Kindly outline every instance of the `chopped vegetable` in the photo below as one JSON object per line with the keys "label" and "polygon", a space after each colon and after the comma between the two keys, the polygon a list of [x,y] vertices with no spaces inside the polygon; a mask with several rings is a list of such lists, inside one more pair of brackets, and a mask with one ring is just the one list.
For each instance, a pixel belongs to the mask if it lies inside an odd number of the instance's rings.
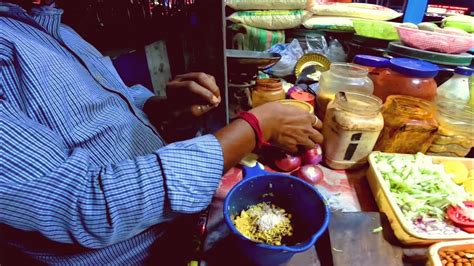
{"label": "chopped vegetable", "polygon": [[455,183],[459,185],[460,185],[468,178],[469,172],[467,168],[463,163],[456,161],[449,161],[443,163],[446,173],[453,175],[452,178]]}
{"label": "chopped vegetable", "polygon": [[239,216],[235,217],[234,222],[237,230],[246,237],[252,240],[273,245],[282,245],[282,238],[285,236],[291,236],[293,229],[290,222],[291,215],[285,212],[285,210],[267,202],[263,202],[258,204],[250,206],[247,210],[242,210]]}
{"label": "chopped vegetable", "polygon": [[400,207],[407,220],[412,221],[413,226],[417,231],[434,233],[449,234],[460,232],[459,228],[450,225],[445,222],[445,212],[446,208],[452,205],[456,206],[458,205],[463,206],[463,201],[467,200],[469,196],[465,191],[463,187],[457,185],[451,181],[452,175],[446,173],[443,165],[433,163],[431,158],[420,153],[415,155],[403,156],[388,154],[378,154],[375,158],[376,166],[382,175],[385,181],[384,185],[389,188],[397,203]]}
{"label": "chopped vegetable", "polygon": [[378,227],[373,229],[372,232],[374,233],[378,233],[382,231],[383,231],[383,227],[381,226]]}

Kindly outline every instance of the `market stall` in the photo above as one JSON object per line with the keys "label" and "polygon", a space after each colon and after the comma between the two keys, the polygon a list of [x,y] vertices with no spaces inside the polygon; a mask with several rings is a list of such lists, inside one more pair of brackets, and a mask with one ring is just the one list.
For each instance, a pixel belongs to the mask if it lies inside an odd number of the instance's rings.
{"label": "market stall", "polygon": [[[472,265],[474,261],[474,161],[469,155],[474,143],[474,89],[472,63],[474,20],[469,16],[450,16],[435,22],[410,23],[404,20],[401,13],[386,7],[366,4],[320,3],[316,1],[268,1],[264,2],[228,1],[229,17],[227,61],[229,65],[229,115],[231,119],[240,112],[267,102],[280,101],[303,108],[323,121],[324,144],[312,150],[302,150],[296,154],[290,154],[270,145],[257,150],[224,175],[206,220],[207,230],[202,261],[210,265],[230,264],[289,265],[422,265]],[[302,184],[308,185],[314,189],[307,191]]]}

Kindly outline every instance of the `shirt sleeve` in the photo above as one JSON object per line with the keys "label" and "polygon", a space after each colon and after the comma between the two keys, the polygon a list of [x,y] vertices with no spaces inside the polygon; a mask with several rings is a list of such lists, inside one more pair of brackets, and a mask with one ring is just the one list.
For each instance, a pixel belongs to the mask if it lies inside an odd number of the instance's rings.
{"label": "shirt sleeve", "polygon": [[134,102],[136,106],[142,110],[145,103],[150,97],[154,96],[154,95],[150,90],[145,87],[141,85],[134,85],[130,87],[129,88],[128,92],[133,98]]}
{"label": "shirt sleeve", "polygon": [[[208,206],[217,187],[223,171],[223,157],[220,145],[216,138],[210,135],[168,145],[151,154],[109,165],[96,166],[86,150],[81,148],[68,149],[56,133],[28,118],[23,113],[3,111],[9,109],[1,109],[0,119],[0,222],[25,231],[38,231],[49,239],[63,243],[77,243],[90,248],[101,248],[129,238],[156,224],[162,222],[167,213],[165,209],[165,201],[169,201],[172,212],[189,213],[197,212]],[[0,108],[5,107],[0,100]]]}

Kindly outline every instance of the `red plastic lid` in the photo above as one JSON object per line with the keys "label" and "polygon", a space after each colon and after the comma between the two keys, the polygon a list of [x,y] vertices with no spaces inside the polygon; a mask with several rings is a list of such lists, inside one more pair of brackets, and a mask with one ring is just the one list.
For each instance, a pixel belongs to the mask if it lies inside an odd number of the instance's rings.
{"label": "red plastic lid", "polygon": [[315,96],[310,93],[302,91],[295,91],[290,94],[290,98],[297,100],[308,102],[314,101],[315,97]]}
{"label": "red plastic lid", "polygon": [[[464,215],[465,210],[463,211],[460,207],[456,206],[450,206],[447,211],[447,214],[451,221],[452,220],[455,225],[466,231],[468,231],[465,229],[474,230],[474,220],[470,219]],[[470,211],[474,212],[474,202],[472,201],[466,201],[464,202],[465,206],[469,209],[466,211]]]}

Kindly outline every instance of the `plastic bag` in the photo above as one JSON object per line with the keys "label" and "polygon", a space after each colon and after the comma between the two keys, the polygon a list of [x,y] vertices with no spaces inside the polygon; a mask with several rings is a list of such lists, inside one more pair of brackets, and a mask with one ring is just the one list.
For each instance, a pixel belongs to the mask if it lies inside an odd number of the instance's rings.
{"label": "plastic bag", "polygon": [[269,69],[265,71],[265,72],[274,76],[281,77],[292,75],[296,64],[298,59],[302,57],[304,53],[297,39],[295,39],[289,44],[278,44],[266,51],[272,53],[277,53],[281,55],[280,61],[275,65]]}
{"label": "plastic bag", "polygon": [[232,8],[236,10],[285,10],[304,9],[306,5],[306,0],[263,0],[265,1],[259,0],[227,0],[227,5]]}
{"label": "plastic bag", "polygon": [[241,11],[235,12],[228,17],[229,20],[235,23],[239,23],[254,27],[259,28],[270,30],[279,30],[295,28],[300,26],[302,22],[310,16],[309,12],[302,10],[260,10],[258,11]]}
{"label": "plastic bag", "polygon": [[316,15],[321,16],[348,17],[362,18],[366,19],[377,20],[382,20],[384,21],[394,19],[403,15],[403,14],[395,11],[395,10],[382,6],[372,4],[360,3],[335,3],[319,4],[314,0],[309,0],[306,9]]}
{"label": "plastic bag", "polygon": [[328,51],[325,55],[331,62],[346,62],[346,59],[347,55],[344,50],[342,46],[339,42],[338,40],[334,39],[329,42],[329,46]]}
{"label": "plastic bag", "polygon": [[324,36],[319,34],[308,34],[305,36],[307,48],[306,53],[317,53],[325,55],[328,51],[328,45],[326,40]]}

